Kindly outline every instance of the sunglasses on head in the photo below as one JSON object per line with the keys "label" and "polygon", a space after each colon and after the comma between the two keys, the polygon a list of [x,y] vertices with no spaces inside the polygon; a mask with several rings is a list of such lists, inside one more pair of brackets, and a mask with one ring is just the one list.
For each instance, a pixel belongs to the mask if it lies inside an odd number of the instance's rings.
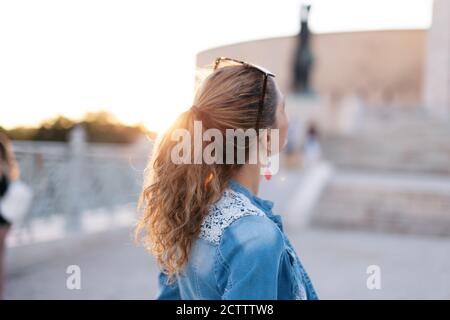
{"label": "sunglasses on head", "polygon": [[263,107],[267,84],[267,80],[269,76],[276,77],[273,73],[266,69],[262,67],[243,61],[231,58],[225,57],[219,57],[215,59],[214,67],[214,71],[220,67],[229,66],[238,64],[239,65],[243,65],[247,67],[252,68],[257,70],[263,74],[263,81],[262,92],[259,105],[256,124],[256,129],[258,132],[260,119]]}

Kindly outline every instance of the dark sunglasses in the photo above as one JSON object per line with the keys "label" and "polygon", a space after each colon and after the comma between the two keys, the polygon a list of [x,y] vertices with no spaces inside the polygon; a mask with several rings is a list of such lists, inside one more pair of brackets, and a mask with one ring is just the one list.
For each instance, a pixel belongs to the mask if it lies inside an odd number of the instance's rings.
{"label": "dark sunglasses", "polygon": [[235,64],[243,65],[247,67],[256,69],[262,73],[264,77],[263,82],[263,87],[259,105],[256,124],[256,129],[258,133],[260,119],[264,103],[265,95],[266,94],[267,80],[269,76],[276,77],[273,73],[266,69],[262,67],[243,61],[231,58],[225,57],[219,57],[215,59],[214,68],[214,72],[220,66],[218,65],[229,66]]}

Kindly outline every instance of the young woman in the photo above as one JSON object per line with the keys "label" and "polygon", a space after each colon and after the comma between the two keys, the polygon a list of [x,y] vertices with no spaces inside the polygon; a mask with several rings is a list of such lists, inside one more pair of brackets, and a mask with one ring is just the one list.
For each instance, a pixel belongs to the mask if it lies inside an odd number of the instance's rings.
{"label": "young woman", "polygon": [[[141,206],[143,214],[136,230],[160,265],[158,299],[317,299],[317,295],[307,274],[284,232],[281,217],[272,212],[273,203],[257,196],[261,175],[261,162],[249,163],[249,152],[252,141],[244,142],[246,163],[230,163],[225,160],[227,154],[217,156],[217,163],[178,163],[173,160],[173,151],[179,143],[171,134],[179,128],[193,136],[195,132],[194,121],[201,121],[203,132],[214,127],[225,135],[226,129],[255,129],[258,133],[261,129],[278,129],[279,146],[285,144],[288,125],[283,96],[272,74],[264,69],[248,63],[228,58],[218,58],[215,62],[213,71],[202,83],[196,93],[193,106],[181,115],[156,145],[154,153],[146,172],[146,179],[141,197]],[[260,134],[255,137],[256,141],[267,148],[267,153],[276,152],[270,149],[275,135],[268,130],[266,135]],[[223,139],[223,151],[230,141]],[[239,145],[235,142],[232,150],[239,151]],[[203,141],[202,148],[209,143]],[[193,143],[190,155],[194,153]]]}
{"label": "young woman", "polygon": [[[19,175],[18,167],[12,149],[11,144],[6,135],[0,133],[0,201],[7,191],[10,182],[16,180]],[[5,243],[6,237],[9,231],[11,224],[5,217],[4,218],[0,210],[0,300],[3,296],[3,264],[5,248]]]}

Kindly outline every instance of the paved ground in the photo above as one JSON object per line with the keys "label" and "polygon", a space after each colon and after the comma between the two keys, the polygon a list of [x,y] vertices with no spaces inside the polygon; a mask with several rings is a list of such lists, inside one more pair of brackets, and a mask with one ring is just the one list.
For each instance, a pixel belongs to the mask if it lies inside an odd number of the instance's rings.
{"label": "paved ground", "polygon": [[[299,204],[293,200],[304,197],[297,190],[306,190],[308,195],[314,196],[310,186],[320,188],[323,177],[319,170],[317,175],[304,176],[301,172],[281,172],[270,181],[265,181],[262,186],[262,197],[275,201],[275,213],[281,213],[289,236],[311,277],[321,299],[450,299],[450,238],[436,238],[416,236],[303,228],[295,222],[306,218],[293,215]],[[5,298],[12,299],[153,299],[157,289],[157,275],[155,262],[144,250],[133,243],[130,228],[119,228],[112,231],[99,232],[84,236],[80,235],[62,240],[11,248],[7,254]],[[66,285],[66,268],[71,265],[78,265],[81,269],[81,290],[67,290]],[[369,290],[365,284],[369,275],[365,272],[370,265],[378,265],[381,269],[381,290]],[[307,202],[302,202],[303,207],[307,208]],[[303,181],[311,181],[307,186]]]}
{"label": "paved ground", "polygon": [[[289,235],[311,276],[321,299],[433,299],[450,299],[450,239],[429,238],[356,232],[306,229]],[[143,250],[132,243],[129,229],[121,229],[78,239],[46,245],[35,245],[11,249],[8,255],[7,270],[6,299],[152,299],[156,292],[156,267],[153,260]],[[78,265],[81,269],[81,290],[66,290],[66,268],[70,265]],[[366,286],[366,268],[374,264],[381,268],[381,290],[368,290]]]}

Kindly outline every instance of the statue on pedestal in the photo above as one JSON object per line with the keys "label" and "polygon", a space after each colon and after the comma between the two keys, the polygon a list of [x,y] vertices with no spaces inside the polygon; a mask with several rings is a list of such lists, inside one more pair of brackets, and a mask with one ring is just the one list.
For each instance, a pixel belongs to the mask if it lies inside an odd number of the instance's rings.
{"label": "statue on pedestal", "polygon": [[314,60],[310,46],[310,38],[311,34],[308,25],[308,21],[311,5],[303,5],[301,8],[301,28],[299,33],[297,37],[297,48],[295,56],[294,65],[294,75],[293,88],[294,92],[303,93],[311,93],[312,91],[310,87],[310,80],[311,68]]}

